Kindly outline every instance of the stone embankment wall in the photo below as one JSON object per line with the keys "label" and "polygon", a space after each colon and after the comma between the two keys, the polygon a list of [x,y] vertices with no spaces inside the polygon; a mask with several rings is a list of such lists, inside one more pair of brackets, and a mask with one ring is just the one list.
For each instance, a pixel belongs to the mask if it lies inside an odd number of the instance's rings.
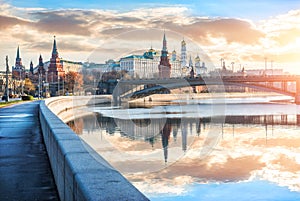
{"label": "stone embankment wall", "polygon": [[39,114],[42,131],[52,169],[59,194],[61,200],[65,201],[78,200],[149,200],[140,192],[125,178],[82,140],[64,123],[81,115],[86,115],[90,112],[86,110],[81,110],[80,114],[74,115],[73,108],[83,108],[89,105],[93,105],[102,102],[110,101],[111,96],[101,96],[97,97],[92,96],[88,97],[60,97],[47,99],[46,101],[41,101]]}

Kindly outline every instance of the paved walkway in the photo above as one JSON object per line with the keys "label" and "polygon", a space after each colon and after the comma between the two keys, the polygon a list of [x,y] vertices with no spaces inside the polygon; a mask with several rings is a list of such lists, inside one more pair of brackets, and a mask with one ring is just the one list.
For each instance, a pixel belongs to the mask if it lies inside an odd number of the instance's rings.
{"label": "paved walkway", "polygon": [[58,195],[51,170],[42,135],[38,118],[38,107],[39,101],[26,103],[8,107],[6,108],[0,108],[0,200],[15,200],[20,201],[25,200],[29,201],[36,200],[59,200]]}

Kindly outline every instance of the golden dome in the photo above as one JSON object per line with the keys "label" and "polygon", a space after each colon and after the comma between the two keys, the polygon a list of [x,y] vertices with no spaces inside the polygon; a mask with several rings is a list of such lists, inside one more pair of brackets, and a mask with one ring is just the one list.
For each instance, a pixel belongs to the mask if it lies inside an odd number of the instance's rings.
{"label": "golden dome", "polygon": [[185,43],[184,38],[181,43],[182,46],[185,46],[186,45],[186,41]]}

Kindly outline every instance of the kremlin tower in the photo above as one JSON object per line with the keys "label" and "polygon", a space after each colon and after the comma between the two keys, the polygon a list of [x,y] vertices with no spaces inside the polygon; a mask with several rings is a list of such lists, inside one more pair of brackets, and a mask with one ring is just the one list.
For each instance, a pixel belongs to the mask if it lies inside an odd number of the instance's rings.
{"label": "kremlin tower", "polygon": [[171,65],[169,61],[168,55],[167,44],[165,33],[164,32],[163,41],[163,47],[161,53],[160,62],[158,67],[159,71],[159,77],[162,78],[170,78],[171,72]]}
{"label": "kremlin tower", "polygon": [[21,67],[22,66],[22,62],[20,56],[19,45],[17,49],[17,54],[16,58],[15,67]]}
{"label": "kremlin tower", "polygon": [[14,78],[18,78],[21,79],[25,78],[25,68],[22,64],[22,61],[20,57],[20,52],[19,47],[18,45],[17,52],[17,53],[15,65],[16,66],[12,67],[12,74]]}
{"label": "kremlin tower", "polygon": [[43,59],[40,53],[39,62],[38,69],[38,73],[42,75],[45,75],[45,71],[44,66]]}
{"label": "kremlin tower", "polygon": [[29,70],[31,74],[32,75],[33,75],[34,67],[33,66],[33,62],[31,60],[30,65],[30,70]]}
{"label": "kremlin tower", "polygon": [[[60,62],[60,57],[59,59],[57,48],[55,36],[54,35],[54,40],[52,53],[52,57],[50,59],[50,64],[48,68],[48,76],[51,76],[53,78],[54,75],[55,79],[54,81],[52,78],[52,83],[53,82],[56,82],[58,80],[58,76],[60,77],[64,76],[64,73],[62,64]],[[51,79],[47,79],[50,80],[51,80]]]}

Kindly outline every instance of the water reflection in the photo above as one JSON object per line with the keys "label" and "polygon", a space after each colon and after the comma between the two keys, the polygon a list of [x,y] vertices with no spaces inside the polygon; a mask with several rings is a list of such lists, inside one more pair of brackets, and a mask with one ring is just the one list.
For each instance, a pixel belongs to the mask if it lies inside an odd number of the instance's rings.
{"label": "water reflection", "polygon": [[[300,192],[300,115],[294,114],[235,116],[226,116],[225,122],[219,121],[211,122],[211,118],[190,118],[142,119],[128,120],[111,118],[96,112],[95,116],[90,116],[78,119],[76,123],[70,122],[70,126],[97,151],[128,178],[143,192],[150,196],[155,197],[159,194],[168,195],[181,195],[189,192],[191,184],[205,184],[215,182],[236,183],[237,186],[240,182],[254,182],[258,180],[264,180],[274,183],[279,186],[285,186],[291,191]],[[222,138],[211,154],[203,160],[199,160],[200,153],[205,139],[209,138],[209,128],[222,125]]]}
{"label": "water reflection", "polygon": [[[94,117],[93,115],[76,119],[76,120],[68,122],[68,124],[74,132],[80,135],[84,134],[101,133],[99,129],[107,134],[112,136],[119,132],[122,138],[123,137],[134,140],[143,140],[151,144],[152,148],[156,142],[157,144],[160,140],[164,149],[168,147],[171,133],[174,141],[177,142],[178,133],[182,134],[181,135],[182,151],[187,151],[187,138],[188,134],[200,137],[201,132],[206,129],[207,126],[210,126],[211,118],[186,118],[182,119],[178,118],[167,118],[166,120],[156,119],[136,119],[130,120],[116,119],[104,116],[96,112]],[[225,118],[225,122],[221,122],[224,118],[220,118],[220,122],[216,121],[217,117],[213,124],[220,124],[222,128],[222,135],[224,135],[224,130],[230,131],[229,127],[233,128],[231,131],[233,138],[235,133],[235,125],[255,125],[259,126],[263,125],[265,130],[265,136],[267,139],[268,131],[274,132],[274,126],[282,125],[291,126],[300,126],[300,115],[259,115],[255,116],[226,116]]]}

